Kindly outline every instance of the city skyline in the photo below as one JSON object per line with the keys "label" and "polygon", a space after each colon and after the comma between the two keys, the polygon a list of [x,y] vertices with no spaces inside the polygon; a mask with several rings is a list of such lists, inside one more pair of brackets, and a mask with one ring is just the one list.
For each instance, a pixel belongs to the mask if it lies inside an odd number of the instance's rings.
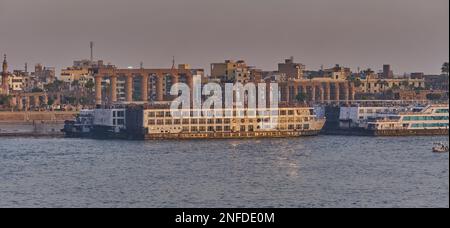
{"label": "city skyline", "polygon": [[5,0],[0,3],[0,26],[7,31],[0,36],[0,52],[8,55],[9,69],[22,69],[26,61],[30,67],[36,63],[56,67],[58,71],[72,64],[73,59],[89,58],[89,41],[95,41],[94,59],[101,59],[121,67],[133,66],[138,67],[141,60],[146,68],[172,65],[172,56],[176,57],[177,63],[186,63],[209,71],[209,64],[227,59],[244,59],[250,64],[265,70],[275,70],[276,64],[292,55],[310,70],[319,69],[322,64],[326,68],[338,64],[350,67],[355,71],[358,67],[380,70],[383,64],[391,64],[397,75],[406,72],[424,72],[428,74],[439,74],[442,63],[448,61],[449,38],[448,21],[448,0],[420,1],[357,1],[353,0],[331,1],[327,0],[311,1],[236,1],[228,2],[198,0],[184,1],[177,0],[148,2],[137,0],[127,2],[98,0],[77,2],[48,0],[26,1]]}

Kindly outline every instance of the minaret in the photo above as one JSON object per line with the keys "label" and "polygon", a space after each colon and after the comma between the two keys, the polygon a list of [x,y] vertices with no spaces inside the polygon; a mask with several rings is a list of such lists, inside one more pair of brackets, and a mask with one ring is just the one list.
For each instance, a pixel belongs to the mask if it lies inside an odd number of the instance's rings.
{"label": "minaret", "polygon": [[8,95],[9,93],[8,73],[7,70],[8,66],[6,58],[6,53],[4,56],[4,59],[2,67],[2,83],[3,93]]}

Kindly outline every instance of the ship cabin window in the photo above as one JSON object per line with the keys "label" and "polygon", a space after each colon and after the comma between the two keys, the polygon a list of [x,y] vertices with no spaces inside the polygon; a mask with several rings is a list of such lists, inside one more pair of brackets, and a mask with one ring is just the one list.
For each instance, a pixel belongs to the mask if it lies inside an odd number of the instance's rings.
{"label": "ship cabin window", "polygon": [[289,110],[288,113],[288,115],[294,115],[294,110]]}
{"label": "ship cabin window", "polygon": [[254,126],[253,125],[249,125],[248,127],[248,131],[253,132],[254,130]]}
{"label": "ship cabin window", "polygon": [[279,111],[273,110],[271,112],[271,116],[278,116],[279,113],[277,112]]}
{"label": "ship cabin window", "polygon": [[222,124],[222,119],[216,119],[216,124]]}
{"label": "ship cabin window", "polygon": [[366,112],[365,111],[364,109],[360,109],[360,111],[358,111],[362,114]]}
{"label": "ship cabin window", "polygon": [[435,113],[449,113],[449,109],[437,109]]}
{"label": "ship cabin window", "polygon": [[286,115],[286,111],[285,110],[281,110],[280,113],[281,116],[285,116]]}
{"label": "ship cabin window", "polygon": [[217,132],[221,132],[222,130],[222,126],[217,126],[216,129]]}
{"label": "ship cabin window", "polygon": [[124,119],[118,119],[117,122],[118,125],[124,125]]}
{"label": "ship cabin window", "polygon": [[156,121],[155,123],[155,120],[149,120],[148,123],[150,125],[155,125]]}
{"label": "ship cabin window", "polygon": [[[175,119],[174,122],[175,125],[177,125],[181,124],[181,120],[179,119]],[[184,122],[184,120],[182,121]],[[185,123],[183,123],[183,124],[184,124]]]}
{"label": "ship cabin window", "polygon": [[118,117],[124,117],[125,115],[124,111],[118,111],[117,114]]}
{"label": "ship cabin window", "polygon": [[206,124],[206,120],[204,119],[200,119],[199,122],[201,124]]}
{"label": "ship cabin window", "polygon": [[240,129],[241,132],[245,132],[246,130],[246,126],[241,126]]}
{"label": "ship cabin window", "polygon": [[149,112],[148,117],[155,117],[156,116],[155,112]]}
{"label": "ship cabin window", "polygon": [[165,112],[165,117],[171,117],[171,112]]}
{"label": "ship cabin window", "polygon": [[247,115],[253,117],[257,116],[256,115],[256,111],[252,110],[253,111],[248,111]]}
{"label": "ship cabin window", "polygon": [[302,125],[300,124],[298,124],[296,128],[299,130],[303,129],[302,128]]}
{"label": "ship cabin window", "polygon": [[290,130],[294,130],[294,125],[288,125],[288,129]]}
{"label": "ship cabin window", "polygon": [[182,128],[182,131],[187,132],[189,132],[189,127],[185,126]]}
{"label": "ship cabin window", "polygon": [[309,124],[305,124],[304,126],[304,130],[309,130],[310,129],[310,125]]}
{"label": "ship cabin window", "polygon": [[113,119],[113,125],[116,125],[116,119]]}
{"label": "ship cabin window", "polygon": [[156,117],[164,117],[164,112],[160,111],[156,113]]}
{"label": "ship cabin window", "polygon": [[231,130],[230,126],[225,126],[224,129],[224,131],[231,131]]}
{"label": "ship cabin window", "polygon": [[157,120],[157,125],[163,125],[164,124],[163,120]]}
{"label": "ship cabin window", "polygon": [[189,124],[189,119],[183,119],[182,122],[182,124]]}
{"label": "ship cabin window", "polygon": [[226,124],[230,124],[230,119],[224,119],[224,123]]}
{"label": "ship cabin window", "polygon": [[198,124],[198,119],[191,119],[191,124]]}
{"label": "ship cabin window", "polygon": [[371,109],[367,109],[367,113],[370,114],[374,113],[373,112],[373,110]]}
{"label": "ship cabin window", "polygon": [[214,127],[213,126],[209,126],[208,129],[209,132],[214,132]]}
{"label": "ship cabin window", "polygon": [[198,131],[198,127],[194,126],[195,127],[191,127],[191,131],[193,132],[197,132]]}
{"label": "ship cabin window", "polygon": [[225,112],[225,116],[230,117],[232,117],[233,113],[233,112],[228,110],[226,111]]}
{"label": "ship cabin window", "polygon": [[190,112],[187,111],[183,111],[182,114],[183,117],[190,117]]}
{"label": "ship cabin window", "polygon": [[116,117],[116,111],[113,111],[113,117]]}
{"label": "ship cabin window", "polygon": [[207,123],[209,124],[213,124],[214,123],[214,119],[208,119]]}

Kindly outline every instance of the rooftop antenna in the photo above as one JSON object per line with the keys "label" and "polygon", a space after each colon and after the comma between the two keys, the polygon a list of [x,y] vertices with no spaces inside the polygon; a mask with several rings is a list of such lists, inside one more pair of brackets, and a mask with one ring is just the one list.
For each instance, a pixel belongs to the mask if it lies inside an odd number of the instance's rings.
{"label": "rooftop antenna", "polygon": [[140,69],[144,69],[143,64],[144,64],[142,60],[140,63]]}
{"label": "rooftop antenna", "polygon": [[28,66],[27,62],[25,62],[25,66],[24,67],[25,73],[28,73]]}
{"label": "rooftop antenna", "polygon": [[90,61],[93,62],[93,52],[94,42],[91,41],[90,44]]}

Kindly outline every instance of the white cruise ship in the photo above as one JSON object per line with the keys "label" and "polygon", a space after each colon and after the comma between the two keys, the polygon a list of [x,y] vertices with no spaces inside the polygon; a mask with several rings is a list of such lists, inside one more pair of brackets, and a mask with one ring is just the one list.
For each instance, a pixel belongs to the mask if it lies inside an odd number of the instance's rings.
{"label": "white cruise ship", "polygon": [[374,108],[362,107],[347,107],[341,108],[341,122],[340,127],[371,135],[389,136],[406,135],[448,135],[449,131],[449,107],[447,103],[446,105],[431,105],[420,107],[378,107]]}

